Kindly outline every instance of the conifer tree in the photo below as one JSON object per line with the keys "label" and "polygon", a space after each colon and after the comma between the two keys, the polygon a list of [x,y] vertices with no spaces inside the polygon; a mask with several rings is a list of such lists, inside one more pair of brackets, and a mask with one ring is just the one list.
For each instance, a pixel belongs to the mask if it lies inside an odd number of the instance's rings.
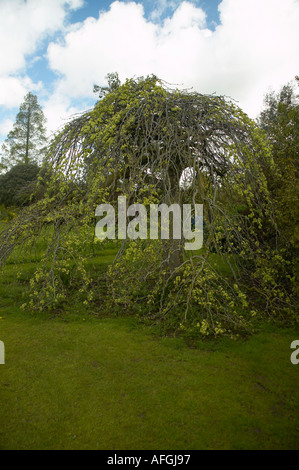
{"label": "conifer tree", "polygon": [[2,166],[8,169],[19,163],[28,164],[42,162],[45,151],[46,140],[45,116],[38,102],[37,96],[29,92],[25,97],[23,102],[20,106],[13,128],[9,133],[2,147]]}

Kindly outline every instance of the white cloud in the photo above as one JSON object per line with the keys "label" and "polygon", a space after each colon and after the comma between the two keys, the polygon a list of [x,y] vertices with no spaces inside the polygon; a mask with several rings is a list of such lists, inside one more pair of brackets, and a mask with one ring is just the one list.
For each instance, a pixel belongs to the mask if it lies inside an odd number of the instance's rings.
{"label": "white cloud", "polygon": [[193,52],[190,48],[190,42],[199,41],[205,36],[207,31],[201,28],[205,22],[205,13],[187,2],[182,2],[171,19],[167,20],[162,27],[145,19],[142,5],[132,2],[126,3],[115,1],[108,12],[101,13],[98,19],[88,18],[79,29],[66,35],[64,44],[50,43],[48,53],[50,67],[64,76],[59,85],[61,92],[71,97],[91,95],[93,83],[103,84],[106,73],[117,70],[122,78],[156,73],[164,78],[176,79],[179,58],[190,65],[190,61]]}
{"label": "white cloud", "polygon": [[47,126],[48,136],[52,136],[57,130],[64,125],[75,115],[81,112],[86,111],[86,106],[79,107],[77,106],[72,106],[69,98],[62,95],[58,92],[53,94],[48,101],[44,103],[43,111],[47,120]]}
{"label": "white cloud", "polygon": [[83,4],[83,0],[28,0],[25,2],[22,0],[1,0],[0,5],[0,71],[1,75],[15,73],[21,70],[26,64],[26,55],[34,53],[40,41],[48,34],[52,34],[62,28],[66,15],[66,5],[73,9],[77,8]]}
{"label": "white cloud", "polygon": [[[0,105],[9,108],[19,107],[25,95],[28,91],[37,91],[41,89],[41,82],[34,83],[26,73],[27,58],[31,58],[31,65],[33,62],[32,56],[40,46],[42,41],[48,36],[63,29],[67,13],[67,7],[70,9],[76,9],[83,5],[83,0],[26,0],[0,0]],[[1,126],[3,129],[3,122]]]}
{"label": "white cloud", "polygon": [[239,100],[241,105],[251,114],[255,115],[260,109],[264,94],[270,86],[276,89],[292,79],[298,73],[299,63],[298,45],[299,41],[299,0],[249,0],[223,0],[220,6],[220,17],[221,23],[216,29],[209,42],[210,60],[206,61],[207,68],[210,85],[217,91],[228,94]]}
{"label": "white cloud", "polygon": [[186,1],[181,3],[174,13],[172,17],[165,20],[163,25],[162,32],[168,34],[176,34],[187,29],[194,28],[199,29],[197,30],[203,29],[206,25],[206,14],[201,8],[197,8],[192,4]]}
{"label": "white cloud", "polygon": [[34,84],[28,76],[23,77],[17,76],[16,77],[8,76],[0,77],[0,105],[9,108],[13,107],[17,107],[22,102],[25,95],[29,90],[33,92],[37,92],[43,87],[41,82],[35,83]]}
{"label": "white cloud", "polygon": [[[7,135],[13,128],[14,121],[8,118],[5,118],[0,124],[0,135]],[[1,146],[1,141],[0,144]]]}
{"label": "white cloud", "polygon": [[[204,93],[213,93],[229,95],[240,102],[241,106],[254,118],[260,108],[263,96],[269,86],[277,88],[294,77],[299,68],[298,44],[299,40],[299,0],[222,0],[220,7],[221,24],[213,31],[206,29],[206,16],[202,9],[187,1],[181,2],[172,16],[159,25],[145,18],[142,5],[134,2],[125,3],[117,1],[111,4],[109,11],[101,13],[97,19],[89,18],[66,35],[64,44],[50,43],[48,50],[49,66],[61,75],[56,91],[58,96],[72,98],[92,96],[92,87],[94,83],[103,84],[105,75],[109,72],[118,71],[122,79],[129,77],[154,73],[168,82],[178,83]],[[173,3],[160,0],[160,13]]]}
{"label": "white cloud", "polygon": [[154,5],[150,18],[153,21],[158,21],[166,11],[170,9],[170,10],[174,11],[179,5],[181,3],[180,0],[157,0],[154,2],[151,1]]}

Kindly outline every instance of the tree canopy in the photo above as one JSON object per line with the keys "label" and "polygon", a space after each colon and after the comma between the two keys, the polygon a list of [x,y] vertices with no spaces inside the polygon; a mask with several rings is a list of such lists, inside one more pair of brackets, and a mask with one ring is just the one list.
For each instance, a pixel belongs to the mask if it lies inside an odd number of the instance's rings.
{"label": "tree canopy", "polygon": [[[2,263],[16,247],[37,237],[46,226],[52,225],[54,234],[42,264],[32,280],[31,307],[43,308],[60,304],[68,293],[70,284],[75,285],[90,303],[96,295],[97,280],[88,273],[88,260],[97,244],[94,238],[95,210],[100,203],[115,202],[120,194],[126,196],[129,204],[139,202],[147,206],[152,203],[202,203],[204,207],[205,233],[203,249],[186,256],[178,240],[138,240],[131,242],[124,240],[117,257],[106,277],[109,299],[116,305],[137,311],[145,304],[149,310],[149,316],[158,321],[169,319],[177,326],[187,324],[205,334],[231,334],[239,329],[246,329],[256,314],[257,304],[274,317],[284,311],[286,316],[292,310],[289,286],[279,282],[287,273],[280,267],[285,265],[277,243],[277,223],[268,183],[276,172],[269,144],[262,130],[233,103],[223,97],[169,89],[155,75],[118,84],[96,103],[94,109],[68,123],[52,142],[48,156],[52,172],[44,197],[22,213],[9,230],[1,235],[0,259]],[[225,268],[218,270],[213,261],[214,253]],[[182,176],[189,174],[187,186],[182,185]]]}

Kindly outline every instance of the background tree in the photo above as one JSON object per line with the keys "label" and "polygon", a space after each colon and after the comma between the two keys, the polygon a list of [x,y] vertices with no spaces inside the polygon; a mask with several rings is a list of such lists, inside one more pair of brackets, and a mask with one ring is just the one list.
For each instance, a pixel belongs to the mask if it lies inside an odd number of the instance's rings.
{"label": "background tree", "polygon": [[[265,96],[265,108],[262,112],[258,120],[259,124],[266,134],[269,140],[272,150],[274,161],[277,167],[277,171],[268,178],[269,187],[271,191],[275,203],[277,215],[277,220],[280,236],[278,240],[280,245],[286,249],[289,262],[292,263],[293,269],[292,276],[294,288],[298,290],[298,282],[297,282],[299,270],[298,260],[299,248],[299,195],[298,191],[299,183],[298,179],[299,175],[299,102],[295,87],[291,84],[286,84],[279,93],[271,93]],[[299,78],[296,76],[296,84],[299,85]]]}
{"label": "background tree", "polygon": [[43,112],[38,102],[37,96],[36,96],[30,92],[25,96],[24,101],[21,105],[14,124],[13,128],[9,133],[2,147],[2,164],[9,168],[18,163],[22,163],[27,165],[34,162],[39,163],[42,161],[45,153],[45,146],[47,141],[45,124],[46,120]]}

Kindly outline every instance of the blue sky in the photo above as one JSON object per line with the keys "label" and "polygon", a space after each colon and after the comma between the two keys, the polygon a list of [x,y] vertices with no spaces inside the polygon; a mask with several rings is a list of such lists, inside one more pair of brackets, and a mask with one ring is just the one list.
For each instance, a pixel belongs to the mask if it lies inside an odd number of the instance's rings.
{"label": "blue sky", "polygon": [[[97,0],[90,0],[85,2],[83,7],[71,13],[70,18],[70,22],[80,22],[90,16],[97,17],[98,15],[99,9],[104,10],[108,10],[110,5],[112,2],[108,0],[101,1]],[[141,3],[143,4],[146,18],[150,19],[152,14],[157,10],[162,12],[159,19],[163,21],[167,16],[173,14],[173,7],[169,1],[163,2],[152,0],[143,0]],[[219,17],[218,6],[221,0],[200,0],[192,2],[197,6],[201,6],[207,14],[209,26],[214,27],[219,21]],[[173,5],[176,5],[183,2],[173,2]],[[125,3],[129,3],[130,0],[125,0]]]}
{"label": "blue sky", "polygon": [[232,97],[254,119],[261,109],[264,94],[271,89],[277,90],[299,73],[299,0],[142,0],[103,1],[95,0],[0,0],[0,142],[4,140],[11,127],[26,92],[31,91],[37,95],[47,117],[49,133],[54,131],[74,114],[91,107],[97,98],[92,94],[93,83],[104,85],[107,73],[117,71],[122,81],[126,78],[154,73],[168,82],[204,93],[215,93]]}

